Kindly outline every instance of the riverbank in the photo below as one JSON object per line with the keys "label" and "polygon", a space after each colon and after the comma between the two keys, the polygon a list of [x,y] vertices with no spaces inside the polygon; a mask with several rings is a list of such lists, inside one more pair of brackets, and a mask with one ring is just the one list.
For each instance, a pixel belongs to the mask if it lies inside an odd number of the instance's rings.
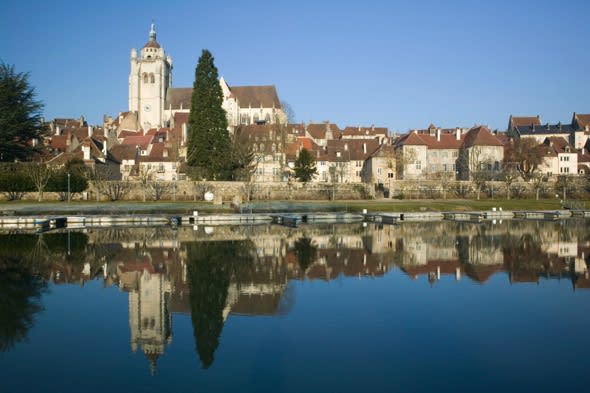
{"label": "riverbank", "polygon": [[221,214],[277,212],[361,212],[365,209],[374,212],[417,212],[432,211],[436,212],[459,211],[486,211],[495,208],[507,211],[526,210],[555,210],[564,208],[590,208],[590,200],[582,200],[563,203],[557,199],[528,200],[524,199],[506,200],[474,200],[457,199],[439,200],[402,200],[348,201],[256,201],[236,207],[228,205],[216,205],[205,202],[126,202],[29,202],[0,202],[0,215],[87,215],[98,214],[102,215],[137,214],[186,214],[191,215],[194,210],[204,214]]}

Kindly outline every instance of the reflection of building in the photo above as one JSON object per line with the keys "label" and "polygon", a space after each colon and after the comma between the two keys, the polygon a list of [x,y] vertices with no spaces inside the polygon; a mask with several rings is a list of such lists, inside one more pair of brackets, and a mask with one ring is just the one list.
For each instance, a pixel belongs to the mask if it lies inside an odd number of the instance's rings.
{"label": "reflection of building", "polygon": [[134,352],[140,348],[149,360],[152,374],[156,372],[156,362],[159,356],[164,352],[165,346],[171,342],[171,315],[169,311],[168,304],[172,289],[170,281],[165,272],[158,269],[150,262],[139,262],[121,265],[119,271],[121,288],[129,291],[129,321],[131,333],[131,348]]}

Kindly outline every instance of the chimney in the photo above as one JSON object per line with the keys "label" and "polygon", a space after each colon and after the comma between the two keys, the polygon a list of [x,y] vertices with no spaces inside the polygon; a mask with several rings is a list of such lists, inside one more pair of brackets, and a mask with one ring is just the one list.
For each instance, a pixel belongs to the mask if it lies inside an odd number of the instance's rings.
{"label": "chimney", "polygon": [[344,145],[344,150],[347,151],[348,151],[348,145],[346,142]]}
{"label": "chimney", "polygon": [[590,132],[590,125],[586,125],[585,128],[585,130],[586,132]]}
{"label": "chimney", "polygon": [[103,147],[102,152],[105,158],[107,157],[108,149],[107,144],[107,140],[106,138],[103,142]]}
{"label": "chimney", "polygon": [[92,137],[93,134],[93,130],[91,125],[89,125],[88,128],[88,137]]}
{"label": "chimney", "polygon": [[363,143],[363,153],[366,154],[367,152],[367,147],[366,143]]}
{"label": "chimney", "polygon": [[56,130],[55,135],[59,136],[60,134],[61,136],[61,130],[59,126],[60,125],[56,126]]}
{"label": "chimney", "polygon": [[188,133],[187,127],[187,123],[183,123],[182,126],[182,145],[186,144]]}
{"label": "chimney", "polygon": [[88,144],[84,144],[82,147],[83,155],[83,159],[86,161],[90,160],[90,147]]}
{"label": "chimney", "polygon": [[163,157],[166,158],[168,157],[168,151],[167,149],[163,149]]}
{"label": "chimney", "polygon": [[441,129],[438,128],[436,131],[436,136],[437,142],[440,142],[441,133]]}
{"label": "chimney", "polygon": [[461,130],[458,126],[456,129],[455,135],[456,133],[456,139],[458,142],[461,138]]}

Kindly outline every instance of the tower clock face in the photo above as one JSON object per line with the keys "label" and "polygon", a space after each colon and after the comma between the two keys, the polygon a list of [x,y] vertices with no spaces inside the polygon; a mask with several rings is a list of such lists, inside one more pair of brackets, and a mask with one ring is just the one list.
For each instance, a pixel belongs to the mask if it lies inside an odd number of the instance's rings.
{"label": "tower clock face", "polygon": [[144,111],[149,112],[151,109],[151,105],[147,104],[145,105],[144,106]]}

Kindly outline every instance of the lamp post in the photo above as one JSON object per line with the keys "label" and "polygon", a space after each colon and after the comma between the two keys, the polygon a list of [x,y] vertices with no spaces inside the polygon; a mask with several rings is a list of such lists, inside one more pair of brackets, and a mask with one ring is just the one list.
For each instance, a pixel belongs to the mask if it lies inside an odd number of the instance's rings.
{"label": "lamp post", "polygon": [[69,171],[67,174],[68,182],[68,202],[72,201],[71,200],[70,183],[70,179],[71,175]]}

